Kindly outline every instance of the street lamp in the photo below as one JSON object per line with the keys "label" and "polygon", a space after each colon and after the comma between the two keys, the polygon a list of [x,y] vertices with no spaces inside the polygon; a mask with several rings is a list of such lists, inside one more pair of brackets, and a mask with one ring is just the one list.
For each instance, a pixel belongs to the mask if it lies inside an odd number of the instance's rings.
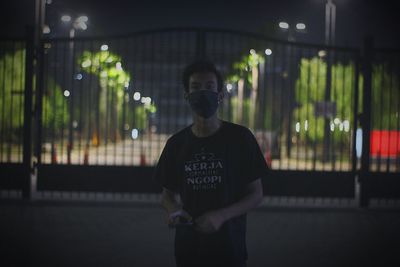
{"label": "street lamp", "polygon": [[327,0],[325,7],[325,41],[326,45],[334,45],[335,41],[335,29],[336,11],[336,7],[332,0]]}
{"label": "street lamp", "polygon": [[[288,41],[295,41],[295,38],[293,32],[293,27],[290,26],[288,22],[282,21],[278,23],[278,25],[280,29],[281,29],[284,31],[288,31]],[[301,23],[296,23],[296,24],[295,28],[297,32],[306,33],[306,26],[305,24],[300,22]]]}
{"label": "street lamp", "polygon": [[[60,17],[62,23],[70,26],[69,35],[70,39],[69,46],[69,58],[68,56],[69,64],[67,70],[70,76],[74,77],[73,69],[74,61],[74,56],[73,58],[74,50],[74,40],[76,30],[80,30],[85,31],[87,28],[88,17],[84,15],[74,18],[67,14]],[[73,120],[73,115],[71,118],[69,127],[68,146],[68,157],[70,157],[73,146],[73,129],[75,128],[72,122]],[[73,111],[74,95],[73,91],[69,92],[69,91],[65,94],[66,98],[71,96],[71,108]],[[77,76],[76,74],[77,80],[81,80],[83,75]],[[72,83],[70,88],[73,88]]]}
{"label": "street lamp", "polygon": [[88,17],[84,15],[78,17],[74,19],[69,15],[67,14],[62,16],[60,18],[63,23],[68,24],[72,21],[72,26],[69,32],[69,36],[70,38],[74,38],[75,36],[75,32],[76,30],[80,30],[85,31],[87,28]]}
{"label": "street lamp", "polygon": [[[283,21],[281,21],[278,25],[280,29],[281,29],[288,32],[288,41],[291,42],[295,41],[294,32],[295,31],[301,33],[306,33],[306,24],[302,22],[297,22],[294,27],[288,24],[290,23]],[[292,112],[294,108],[293,102],[290,97],[293,95],[292,89],[288,89],[287,94],[289,98],[288,112],[285,112],[284,119],[285,121],[286,119],[290,122],[291,122],[292,118]],[[291,139],[291,130],[292,126],[291,123],[289,123],[287,127],[287,135],[286,139],[287,145],[286,151],[287,157],[290,157],[291,153],[292,142]],[[286,47],[286,54],[287,56],[291,55],[291,51],[292,47],[288,44]],[[273,51],[269,50],[265,50],[266,55],[271,55]],[[283,77],[286,77],[285,72],[283,72]]]}
{"label": "street lamp", "polygon": [[[331,0],[327,0],[325,7],[325,44],[328,46],[333,46],[335,42],[335,29],[336,11],[336,7]],[[333,55],[334,51],[326,50],[330,52],[325,54],[327,57],[326,86],[325,90],[324,103],[325,106],[330,105],[335,105],[335,103],[331,101],[331,86],[332,72],[331,74],[332,67]],[[331,118],[326,114],[324,114],[325,117],[324,130],[323,151],[322,160],[324,163],[330,160],[332,156],[330,150],[331,145],[330,141],[331,131],[330,126],[330,122]]]}

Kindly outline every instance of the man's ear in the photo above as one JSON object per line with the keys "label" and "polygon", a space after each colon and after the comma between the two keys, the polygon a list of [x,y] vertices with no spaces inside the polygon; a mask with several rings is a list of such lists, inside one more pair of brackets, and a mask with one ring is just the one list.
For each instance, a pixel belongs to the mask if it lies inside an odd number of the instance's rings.
{"label": "man's ear", "polygon": [[186,92],[184,92],[184,98],[187,102],[188,100],[189,94]]}
{"label": "man's ear", "polygon": [[218,103],[222,102],[222,100],[223,100],[225,95],[223,91],[220,91],[218,94]]}

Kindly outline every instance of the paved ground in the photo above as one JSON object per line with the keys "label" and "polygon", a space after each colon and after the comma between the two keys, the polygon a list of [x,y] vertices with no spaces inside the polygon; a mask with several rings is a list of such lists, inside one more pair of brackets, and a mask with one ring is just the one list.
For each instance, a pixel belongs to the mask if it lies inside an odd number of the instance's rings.
{"label": "paved ground", "polygon": [[[174,233],[163,224],[163,211],[156,204],[130,203],[50,202],[23,203],[0,200],[0,266],[156,266],[170,267],[174,265],[172,245]],[[286,266],[400,266],[400,211],[391,210],[327,209],[281,208],[270,208],[262,207],[248,214],[248,238],[249,257],[248,266],[271,266],[275,267]]]}

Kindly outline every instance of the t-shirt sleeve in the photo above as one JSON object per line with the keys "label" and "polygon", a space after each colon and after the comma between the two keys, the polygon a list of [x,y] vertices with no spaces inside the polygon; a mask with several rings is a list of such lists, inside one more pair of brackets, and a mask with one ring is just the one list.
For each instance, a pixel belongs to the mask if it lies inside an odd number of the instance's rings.
{"label": "t-shirt sleeve", "polygon": [[250,183],[260,178],[265,178],[268,174],[269,169],[266,163],[266,161],[262,153],[259,145],[256,139],[250,130],[247,130],[245,134],[244,140],[245,140],[244,147],[245,154],[246,168],[246,173],[249,175],[246,175],[246,183]]}
{"label": "t-shirt sleeve", "polygon": [[176,171],[174,160],[175,156],[174,155],[173,146],[171,142],[169,138],[162,152],[154,172],[153,178],[157,183],[171,191],[176,192],[178,191],[178,187]]}

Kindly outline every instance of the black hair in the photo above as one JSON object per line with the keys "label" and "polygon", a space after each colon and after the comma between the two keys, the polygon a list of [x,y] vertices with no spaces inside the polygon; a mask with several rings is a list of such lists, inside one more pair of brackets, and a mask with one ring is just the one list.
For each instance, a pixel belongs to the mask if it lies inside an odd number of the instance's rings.
{"label": "black hair", "polygon": [[223,81],[221,73],[218,71],[214,63],[210,61],[206,60],[197,60],[185,67],[184,71],[183,72],[183,82],[184,88],[187,93],[189,92],[189,84],[190,76],[195,73],[214,73],[217,79],[217,86],[218,92],[221,92],[223,87]]}

